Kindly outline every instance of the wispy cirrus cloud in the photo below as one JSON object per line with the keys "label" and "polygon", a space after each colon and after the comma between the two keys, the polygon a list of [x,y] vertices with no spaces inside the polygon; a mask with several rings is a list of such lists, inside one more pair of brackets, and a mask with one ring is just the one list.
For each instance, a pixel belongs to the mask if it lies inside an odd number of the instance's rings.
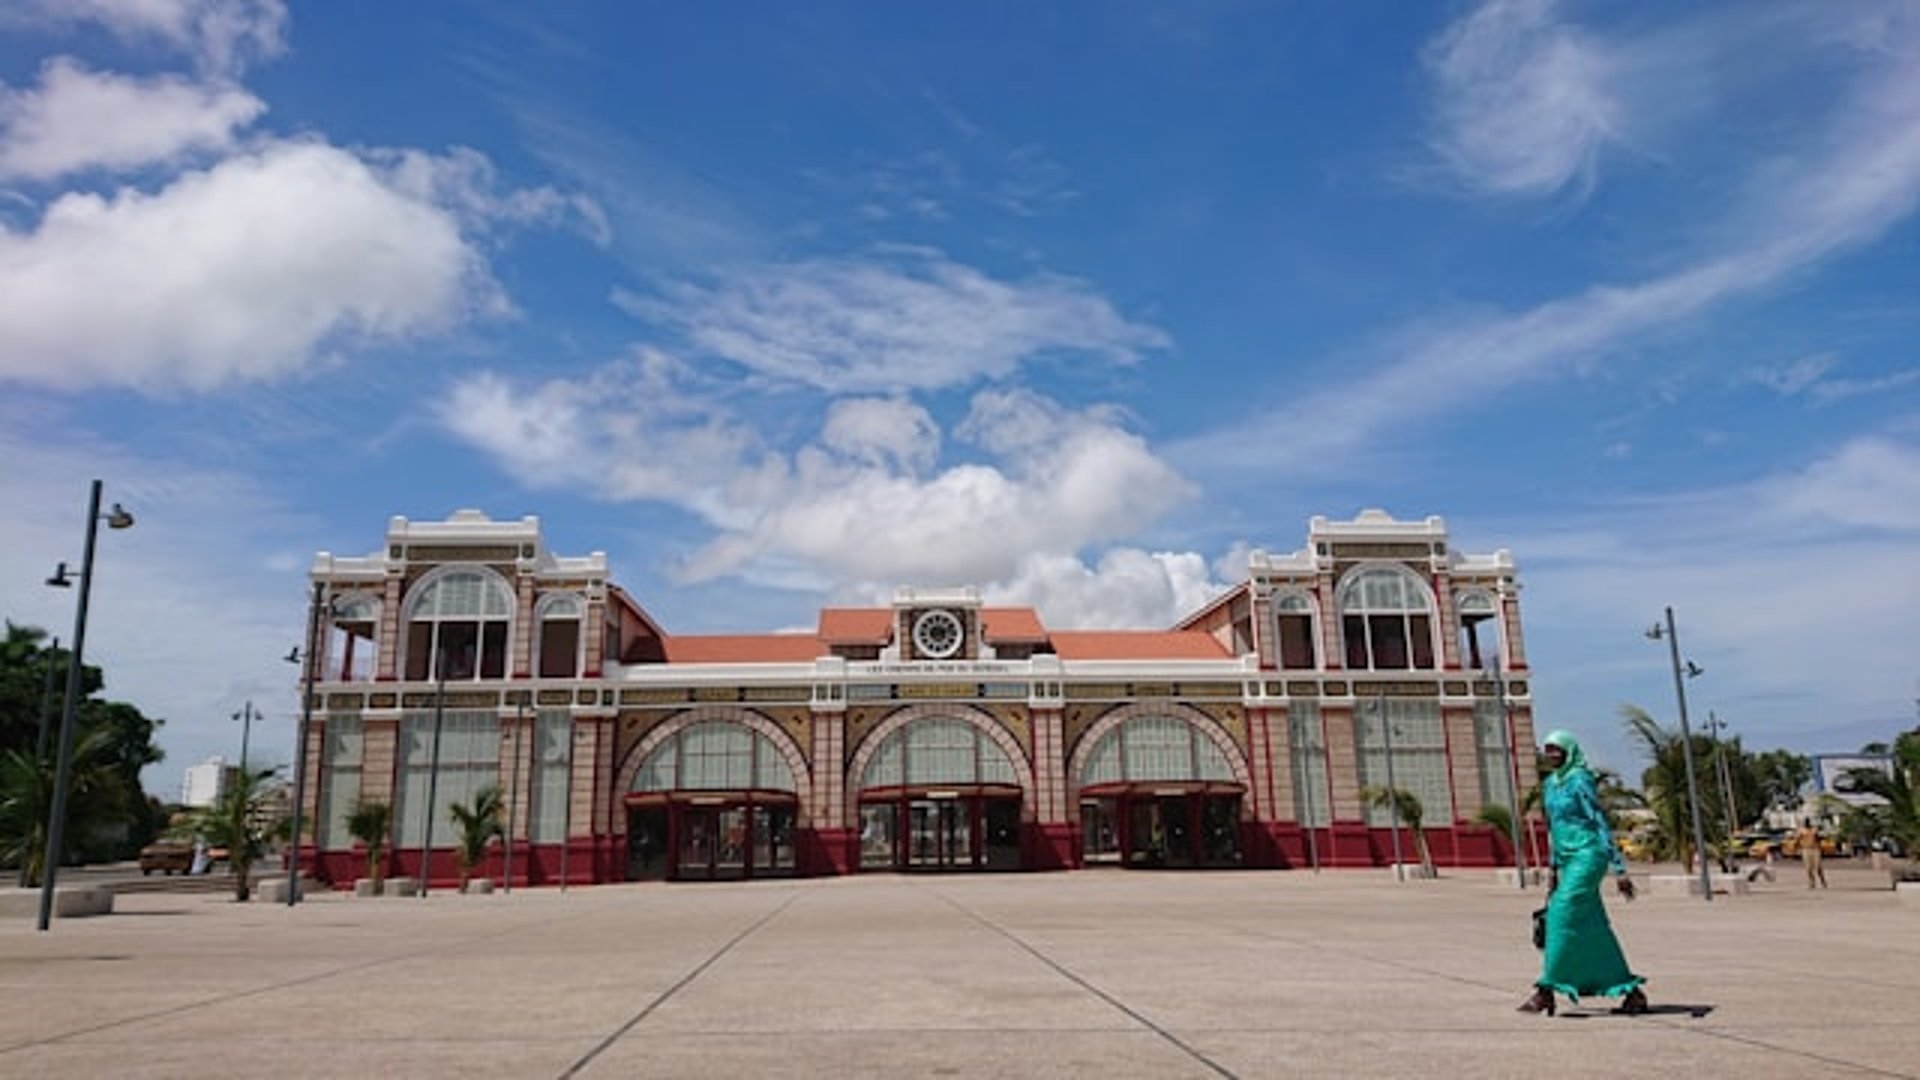
{"label": "wispy cirrus cloud", "polygon": [[1184,441],[1169,451],[1178,462],[1212,461],[1223,469],[1324,468],[1388,430],[1472,404],[1513,385],[1598,362],[1640,335],[1698,317],[1720,303],[1778,285],[1810,267],[1874,240],[1911,215],[1920,198],[1920,19],[1894,19],[1860,26],[1875,31],[1870,44],[1850,38],[1842,43],[1855,70],[1848,92],[1836,104],[1824,128],[1759,169],[1763,174],[1721,211],[1717,234],[1726,239],[1666,274],[1623,283],[1596,284],[1517,312],[1435,319],[1395,328],[1365,351],[1391,358],[1371,371],[1290,404],[1298,438],[1264,440],[1265,415]]}
{"label": "wispy cirrus cloud", "polygon": [[0,23],[61,29],[80,24],[98,25],[133,45],[155,44],[189,55],[204,74],[220,76],[235,76],[251,63],[280,56],[286,49],[287,7],[281,0],[42,0],[22,0],[18,4],[0,9]]}
{"label": "wispy cirrus cloud", "polygon": [[14,90],[0,84],[0,177],[45,181],[90,168],[116,169],[168,163],[193,152],[225,150],[233,145],[236,131],[255,120],[267,108],[262,100],[233,85],[204,83],[174,75],[141,78],[89,70],[71,59],[56,58],[43,65],[39,87]]}
{"label": "wispy cirrus cloud", "polygon": [[1126,365],[1172,343],[1163,330],[1127,319],[1084,281],[1057,275],[1037,275],[1016,281],[1000,280],[931,250],[894,248],[863,258],[822,258],[733,269],[711,283],[669,281],[650,294],[618,289],[614,301],[628,312],[680,335],[693,350],[736,363],[763,377],[837,392],[923,390],[1007,376],[1023,364],[1055,356],[1087,357],[1101,363]]}
{"label": "wispy cirrus cloud", "polygon": [[1429,145],[1457,182],[1471,191],[1510,196],[1544,196],[1570,187],[1589,188],[1605,147],[1619,137],[1623,111],[1612,85],[1619,66],[1605,43],[1558,19],[1555,0],[1491,0],[1451,27],[1427,48],[1422,59],[1435,87],[1434,128]]}

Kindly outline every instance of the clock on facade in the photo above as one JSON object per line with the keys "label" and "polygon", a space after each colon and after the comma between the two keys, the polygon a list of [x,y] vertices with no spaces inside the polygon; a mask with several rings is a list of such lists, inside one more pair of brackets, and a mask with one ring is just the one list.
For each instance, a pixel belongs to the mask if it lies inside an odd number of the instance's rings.
{"label": "clock on facade", "polygon": [[912,630],[912,637],[918,656],[930,659],[947,659],[959,652],[964,636],[964,629],[960,620],[952,611],[938,609],[923,612],[915,619]]}

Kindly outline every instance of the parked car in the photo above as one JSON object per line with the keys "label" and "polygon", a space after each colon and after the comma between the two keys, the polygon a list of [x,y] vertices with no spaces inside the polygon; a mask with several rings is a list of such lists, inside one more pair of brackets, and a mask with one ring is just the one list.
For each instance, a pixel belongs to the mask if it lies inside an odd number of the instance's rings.
{"label": "parked car", "polygon": [[170,876],[175,873],[188,873],[192,867],[194,856],[194,845],[189,842],[173,840],[161,840],[147,845],[140,850],[137,863],[143,875],[149,875],[155,870],[159,870]]}

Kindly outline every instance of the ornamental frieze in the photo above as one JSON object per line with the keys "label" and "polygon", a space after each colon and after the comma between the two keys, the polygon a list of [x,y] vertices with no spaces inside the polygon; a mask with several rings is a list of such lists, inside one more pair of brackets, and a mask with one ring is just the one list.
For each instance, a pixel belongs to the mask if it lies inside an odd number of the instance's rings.
{"label": "ornamental frieze", "polygon": [[1353,696],[1363,698],[1372,698],[1381,696],[1394,697],[1436,697],[1440,693],[1437,684],[1427,681],[1414,682],[1356,681],[1353,687]]}

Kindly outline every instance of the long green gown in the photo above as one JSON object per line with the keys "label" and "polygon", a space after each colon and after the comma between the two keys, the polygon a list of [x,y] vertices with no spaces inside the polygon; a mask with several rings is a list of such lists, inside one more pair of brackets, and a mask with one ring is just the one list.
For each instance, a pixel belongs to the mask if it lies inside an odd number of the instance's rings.
{"label": "long green gown", "polygon": [[1553,858],[1559,882],[1548,903],[1543,968],[1536,985],[1576,998],[1582,995],[1621,997],[1646,982],[1631,972],[1609,922],[1599,892],[1607,872],[1625,873],[1625,864],[1613,840],[1592,776],[1578,743],[1565,731],[1554,731],[1545,741],[1566,751],[1565,762],[1546,780],[1543,800],[1549,823]]}

